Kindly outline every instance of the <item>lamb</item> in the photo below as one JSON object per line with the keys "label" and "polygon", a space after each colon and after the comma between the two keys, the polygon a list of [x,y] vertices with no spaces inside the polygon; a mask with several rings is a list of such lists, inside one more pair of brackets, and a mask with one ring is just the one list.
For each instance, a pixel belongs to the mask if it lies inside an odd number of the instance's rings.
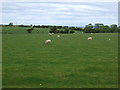
{"label": "lamb", "polygon": [[52,35],[54,34],[53,32]]}
{"label": "lamb", "polygon": [[58,35],[57,37],[59,38],[61,36]]}
{"label": "lamb", "polygon": [[51,34],[53,33],[49,33],[49,36],[53,35]]}
{"label": "lamb", "polygon": [[53,35],[55,33],[51,32],[53,33],[49,33],[49,36]]}
{"label": "lamb", "polygon": [[45,41],[45,44],[51,43],[51,40],[49,39]]}
{"label": "lamb", "polygon": [[88,40],[92,40],[92,37],[88,37],[87,41]]}

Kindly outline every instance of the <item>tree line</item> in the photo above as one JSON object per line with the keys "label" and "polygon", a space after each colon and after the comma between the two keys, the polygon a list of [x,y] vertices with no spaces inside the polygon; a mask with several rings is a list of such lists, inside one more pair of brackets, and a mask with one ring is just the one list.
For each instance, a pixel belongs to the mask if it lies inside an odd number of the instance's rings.
{"label": "tree line", "polygon": [[110,26],[102,24],[103,23],[96,23],[94,26],[91,24],[86,25],[84,29],[84,32],[87,33],[120,33],[120,27],[119,27],[115,24],[110,25]]}
{"label": "tree line", "polygon": [[10,26],[25,27],[29,27],[29,29],[27,29],[28,33],[33,33],[31,32],[35,29],[33,28],[49,28],[49,30],[50,28],[49,33],[65,33],[63,34],[71,33],[75,33],[75,31],[81,31],[85,33],[120,33],[120,26],[118,26],[115,24],[109,25],[111,26],[105,25],[102,23],[97,23],[93,25],[91,23],[87,25],[86,24],[84,28],[71,26],[62,26],[48,25],[31,25],[33,24],[29,25],[22,25],[24,24],[20,25],[13,25],[13,23],[11,22],[7,25],[2,25],[5,26]]}

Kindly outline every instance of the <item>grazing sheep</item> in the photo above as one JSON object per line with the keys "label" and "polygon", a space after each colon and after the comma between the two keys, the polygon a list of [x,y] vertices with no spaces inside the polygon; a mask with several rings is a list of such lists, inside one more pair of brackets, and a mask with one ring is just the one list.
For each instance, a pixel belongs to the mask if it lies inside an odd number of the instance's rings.
{"label": "grazing sheep", "polygon": [[111,40],[110,37],[109,40]]}
{"label": "grazing sheep", "polygon": [[42,85],[41,83],[40,85]]}
{"label": "grazing sheep", "polygon": [[91,34],[93,34],[92,32]]}
{"label": "grazing sheep", "polygon": [[88,40],[92,40],[92,37],[88,37],[87,41]]}
{"label": "grazing sheep", "polygon": [[46,39],[45,44],[51,43],[51,42],[50,38],[49,40],[47,40]]}
{"label": "grazing sheep", "polygon": [[61,36],[58,35],[57,37],[59,38]]}
{"label": "grazing sheep", "polygon": [[52,35],[54,34],[53,32]]}
{"label": "grazing sheep", "polygon": [[51,34],[53,33],[49,33],[49,36],[53,35]]}

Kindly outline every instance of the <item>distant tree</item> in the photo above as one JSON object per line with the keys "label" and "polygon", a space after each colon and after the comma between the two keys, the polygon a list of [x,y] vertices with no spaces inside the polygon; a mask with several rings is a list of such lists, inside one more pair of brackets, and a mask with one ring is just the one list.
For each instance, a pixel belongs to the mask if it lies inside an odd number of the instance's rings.
{"label": "distant tree", "polygon": [[23,23],[21,26],[22,27],[24,27]]}
{"label": "distant tree", "polygon": [[63,30],[64,29],[68,28],[68,26],[63,26]]}
{"label": "distant tree", "polygon": [[58,29],[62,29],[62,26],[57,26]]}
{"label": "distant tree", "polygon": [[67,28],[66,27],[64,33],[69,33],[69,29]]}
{"label": "distant tree", "polygon": [[64,33],[63,29],[62,31],[61,29],[60,33]]}
{"label": "distant tree", "polygon": [[92,29],[93,27],[94,26],[90,23],[89,25],[88,23],[88,27]]}
{"label": "distant tree", "polygon": [[38,25],[34,25],[33,27],[40,28],[42,26]]}
{"label": "distant tree", "polygon": [[69,27],[70,30],[75,30],[75,27]]}
{"label": "distant tree", "polygon": [[118,32],[118,28],[116,24],[112,24],[110,27],[110,31],[113,32]]}
{"label": "distant tree", "polygon": [[56,30],[56,33],[60,33],[60,30]]}
{"label": "distant tree", "polygon": [[74,32],[76,31],[70,30],[71,35],[72,33],[76,33]]}
{"label": "distant tree", "polygon": [[57,27],[54,26],[50,28],[50,32],[52,33],[56,33]]}
{"label": "distant tree", "polygon": [[105,24],[104,29],[106,33],[110,33],[110,28],[107,24],[106,26]]}
{"label": "distant tree", "polygon": [[89,24],[85,26],[84,30],[86,33],[90,33],[93,32],[93,25],[91,24]]}
{"label": "distant tree", "polygon": [[116,24],[112,24],[111,26],[110,24],[110,28],[117,28],[117,25]]}
{"label": "distant tree", "polygon": [[105,25],[101,23],[96,23],[94,26],[95,30],[97,28],[99,28],[103,26]]}
{"label": "distant tree", "polygon": [[33,26],[32,28],[28,29],[27,30],[28,33],[31,34],[33,30]]}
{"label": "distant tree", "polygon": [[116,24],[112,24],[111,26],[105,25],[101,23],[96,23],[94,26],[91,24],[86,25],[84,29],[85,33],[105,33],[118,32],[120,30],[118,29]]}
{"label": "distant tree", "polygon": [[96,28],[94,28],[96,33],[106,33],[110,32],[110,29],[108,25],[98,25],[98,27]]}
{"label": "distant tree", "polygon": [[78,31],[83,31],[83,29],[82,28],[78,28]]}
{"label": "distant tree", "polygon": [[13,26],[13,23],[11,22],[7,25],[12,26]]}

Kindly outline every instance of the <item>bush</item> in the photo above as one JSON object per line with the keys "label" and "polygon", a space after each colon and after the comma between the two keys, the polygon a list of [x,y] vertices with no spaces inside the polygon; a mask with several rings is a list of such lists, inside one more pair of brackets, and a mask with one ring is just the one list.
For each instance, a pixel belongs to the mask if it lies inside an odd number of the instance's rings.
{"label": "bush", "polygon": [[29,34],[32,33],[33,29],[33,26],[31,29],[27,29],[27,31]]}
{"label": "bush", "polygon": [[70,32],[71,34],[76,32],[72,30]]}
{"label": "bush", "polygon": [[64,32],[65,33],[69,33],[69,29],[67,27]]}

